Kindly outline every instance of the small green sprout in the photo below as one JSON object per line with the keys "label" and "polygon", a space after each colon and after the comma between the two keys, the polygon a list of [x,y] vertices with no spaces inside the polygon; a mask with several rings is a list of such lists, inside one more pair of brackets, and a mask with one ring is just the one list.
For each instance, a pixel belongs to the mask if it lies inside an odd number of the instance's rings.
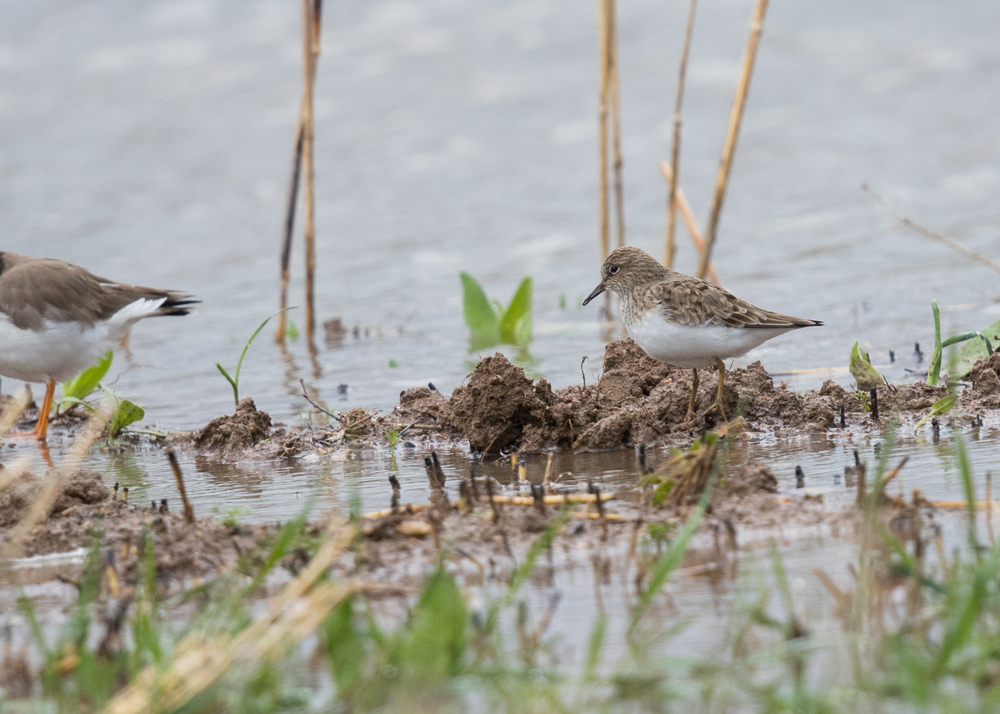
{"label": "small green sprout", "polygon": [[391,452],[394,452],[396,446],[399,441],[400,437],[398,430],[391,430],[387,435],[387,439],[389,446]]}
{"label": "small green sprout", "polygon": [[915,432],[925,423],[933,417],[944,414],[951,410],[955,405],[957,401],[957,396],[952,394],[942,398],[933,404],[930,410],[913,428]]}
{"label": "small green sprout", "polygon": [[237,408],[239,404],[239,382],[241,369],[243,361],[252,343],[271,319],[277,315],[287,310],[295,309],[294,305],[276,311],[267,317],[258,327],[245,344],[235,370],[235,376],[230,376],[229,372],[217,361],[216,366],[222,375],[225,377],[232,387],[234,394],[234,400]]}
{"label": "small green sprout", "polygon": [[869,392],[873,389],[884,384],[884,379],[872,365],[868,353],[859,348],[859,343],[855,342],[851,352],[849,368],[850,372],[854,377],[857,383],[858,389],[863,392]]}
{"label": "small green sprout", "polygon": [[564,311],[567,307],[567,301],[565,293],[560,293],[559,300],[559,308]]}
{"label": "small green sprout", "polygon": [[398,368],[399,366],[398,362],[394,359],[390,358],[388,362],[388,367],[391,368]]}
{"label": "small green sprout", "polygon": [[[935,346],[930,361],[927,382],[933,386],[937,385],[940,378],[941,362],[944,348],[962,342],[966,342],[977,337],[981,338],[981,342],[975,342],[964,345],[960,348],[956,363],[962,365],[954,377],[963,376],[969,372],[974,364],[980,359],[987,358],[993,354],[994,350],[991,341],[984,333],[979,331],[965,332],[942,341],[940,325],[940,313],[936,300],[931,301],[935,330]],[[1000,329],[1000,320],[985,328],[988,334],[996,334]]]}
{"label": "small green sprout", "polygon": [[298,329],[294,322],[289,322],[289,323],[286,329],[286,335],[290,340],[294,342],[299,338],[300,334]]}
{"label": "small green sprout", "polygon": [[503,343],[521,346],[526,345],[532,341],[533,319],[532,315],[533,283],[531,277],[525,277],[519,285],[510,303],[506,309],[497,301],[488,299],[480,284],[469,273],[463,272],[459,274],[463,287],[463,312],[465,321],[471,333],[471,351],[488,347]]}
{"label": "small green sprout", "polygon": [[143,408],[131,401],[122,397],[108,387],[101,385],[110,413],[107,428],[109,439],[117,439],[125,428],[131,424],[143,418],[145,414]]}

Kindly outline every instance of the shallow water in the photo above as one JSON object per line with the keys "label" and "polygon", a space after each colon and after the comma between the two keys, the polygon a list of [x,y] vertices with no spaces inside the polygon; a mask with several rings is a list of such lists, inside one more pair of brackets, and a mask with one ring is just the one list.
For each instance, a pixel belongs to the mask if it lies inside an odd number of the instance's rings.
{"label": "shallow water", "polygon": [[[489,295],[506,301],[524,274],[535,279],[535,339],[526,353],[506,352],[557,387],[579,383],[582,356],[588,381],[598,377],[605,342],[619,332],[602,324],[598,306],[578,307],[597,280],[596,24],[593,9],[568,0],[488,0],[481,2],[376,0],[327,4],[316,100],[318,320],[339,317],[353,333],[310,354],[301,338],[282,353],[264,334],[243,367],[242,392],[282,422],[298,423],[307,409],[299,378],[332,407],[393,408],[400,390],[432,382],[447,394],[474,365],[461,315],[460,269],[479,277]],[[234,366],[245,339],[277,305],[277,261],[292,137],[300,93],[299,6],[260,0],[105,0],[72,6],[41,0],[0,6],[0,221],[4,250],[64,258],[113,279],[192,291],[205,302],[192,318],[147,322],[134,330],[131,357],[116,356],[113,387],[146,407],[149,422],[169,429],[191,429],[232,408],[232,393],[213,364]],[[761,306],[825,321],[826,327],[779,338],[752,353],[778,378],[807,389],[830,377],[846,385],[849,347],[859,339],[879,366],[898,356],[886,373],[894,381],[927,367],[912,355],[915,341],[929,354],[933,336],[929,301],[940,301],[945,331],[976,329],[1000,317],[998,276],[923,238],[891,229],[894,222],[859,189],[866,180],[915,219],[991,256],[1000,250],[1000,139],[987,118],[1000,115],[1000,69],[996,3],[850,2],[777,3],[769,11],[720,230],[715,264],[726,288]],[[183,452],[188,491],[199,514],[230,512],[250,521],[287,520],[314,499],[316,511],[358,500],[365,511],[389,506],[388,474],[399,473],[405,503],[426,501],[425,450],[401,447],[305,460],[232,464]],[[627,242],[661,254],[665,197],[656,163],[669,155],[674,80],[686,4],[637,0],[619,5]],[[750,15],[750,0],[723,0],[700,6],[685,102],[682,183],[699,219],[704,221]],[[797,438],[779,436],[737,446],[735,460],[764,460],[792,494],[796,464],[806,472],[806,490],[836,502],[853,498],[841,479],[855,448],[871,464],[881,437],[835,433]],[[677,651],[703,651],[717,642],[737,585],[689,574],[672,585],[675,612],[699,612]],[[133,502],[167,498],[178,509],[175,485],[162,449],[144,447],[122,453],[92,452],[86,464],[130,488]],[[910,456],[899,485],[941,500],[963,497],[947,428],[939,443],[906,435],[892,453]],[[591,572],[558,580],[564,599],[551,625],[569,658],[583,652],[597,606]],[[634,456],[626,453],[556,455],[555,473],[621,490],[636,479]],[[817,613],[827,601],[810,571],[816,562],[845,562],[853,549],[839,540],[786,541],[781,551]],[[980,493],[996,453],[996,427],[964,432]],[[468,473],[468,455],[445,450],[440,454],[449,476]],[[28,594],[56,605],[69,585],[31,585]],[[694,253],[680,230],[678,268],[693,271]],[[297,244],[291,304],[301,301],[301,243]],[[484,465],[483,470],[507,480],[508,464]],[[626,594],[604,593],[609,613]],[[528,475],[538,479],[545,465],[532,457]],[[550,590],[539,586],[532,597],[543,608]],[[290,319],[303,331],[300,309]]]}
{"label": "shallow water", "polygon": [[[596,30],[594,12],[569,1],[376,2],[328,7],[317,89],[318,312],[320,321],[337,316],[360,333],[331,348],[321,342],[314,367],[300,338],[286,358],[265,338],[255,345],[244,367],[242,390],[279,419],[296,421],[307,408],[297,381],[301,376],[334,406],[392,407],[401,389],[433,382],[447,393],[469,370],[457,273],[469,269],[492,295],[506,301],[523,275],[534,275],[536,337],[524,361],[557,386],[579,382],[583,354],[589,379],[598,374],[605,339],[597,309],[577,306],[597,281]],[[243,342],[277,303],[278,243],[300,87],[299,8],[265,1],[199,0],[141,3],[107,0],[70,8],[46,0],[0,8],[0,213],[5,249],[69,259],[110,278],[191,290],[205,301],[197,316],[150,322],[135,329],[132,362],[118,357],[116,389],[147,407],[149,420],[171,428],[193,428],[230,408],[230,390],[213,363],[234,366]],[[1000,79],[994,29],[1000,9],[982,0],[947,9],[933,2],[854,3],[775,4],[767,21],[720,232],[716,264],[726,287],[762,306],[824,320],[826,328],[781,337],[753,353],[773,372],[845,366],[850,345],[859,338],[883,364],[890,349],[908,360],[914,342],[931,343],[930,298],[943,304],[945,329],[976,329],[1000,316],[998,277],[924,238],[889,230],[893,221],[858,188],[866,180],[919,220],[989,255],[998,250],[1000,140],[984,118],[1000,114],[1000,95],[981,90]],[[686,5],[639,0],[620,7],[623,142],[628,240],[659,256],[664,222],[664,187],[655,164],[668,156],[676,62]],[[699,8],[685,109],[683,185],[701,221],[707,206],[752,5],[746,0],[725,0]],[[690,271],[694,253],[681,233],[679,267]],[[816,386],[826,374],[791,376],[795,386]]]}

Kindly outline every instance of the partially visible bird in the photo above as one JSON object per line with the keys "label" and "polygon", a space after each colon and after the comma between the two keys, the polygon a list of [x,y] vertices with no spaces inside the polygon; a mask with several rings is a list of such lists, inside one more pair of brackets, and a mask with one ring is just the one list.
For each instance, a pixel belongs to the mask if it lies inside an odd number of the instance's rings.
{"label": "partially visible bird", "polygon": [[149,316],[186,315],[198,301],[189,293],[123,284],[96,276],[81,267],[55,259],[30,257],[8,252],[0,252],[0,375],[29,382],[46,383],[46,390],[36,426],[31,432],[15,436],[32,436],[45,441],[56,383],[70,379],[82,370],[96,363],[102,355],[118,346],[136,322]]}
{"label": "partially visible bird", "polygon": [[584,301],[584,306],[607,289],[619,295],[621,319],[629,335],[647,355],[660,362],[693,370],[692,391],[685,421],[694,418],[698,386],[698,369],[715,365],[719,371],[717,396],[713,407],[726,419],[725,409],[722,402],[726,359],[741,356],[768,340],[791,330],[824,324],[819,321],[793,317],[761,309],[708,282],[668,269],[642,250],[634,247],[621,247],[612,252],[603,264],[601,282]]}

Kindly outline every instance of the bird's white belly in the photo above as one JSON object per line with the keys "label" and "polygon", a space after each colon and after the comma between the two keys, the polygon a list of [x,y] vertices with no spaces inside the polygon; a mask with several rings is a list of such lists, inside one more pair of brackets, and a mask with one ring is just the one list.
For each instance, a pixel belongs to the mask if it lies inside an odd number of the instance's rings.
{"label": "bird's white belly", "polygon": [[0,375],[29,382],[66,381],[84,369],[93,365],[103,354],[117,346],[117,342],[107,321],[88,326],[75,322],[45,322],[43,331],[17,328],[6,316],[0,320]]}
{"label": "bird's white belly", "polygon": [[715,358],[722,360],[741,356],[766,341],[793,328],[733,328],[722,325],[697,326],[681,325],[671,322],[658,314],[654,313],[626,325],[626,329],[631,338],[653,359],[682,368],[701,368],[713,366]]}

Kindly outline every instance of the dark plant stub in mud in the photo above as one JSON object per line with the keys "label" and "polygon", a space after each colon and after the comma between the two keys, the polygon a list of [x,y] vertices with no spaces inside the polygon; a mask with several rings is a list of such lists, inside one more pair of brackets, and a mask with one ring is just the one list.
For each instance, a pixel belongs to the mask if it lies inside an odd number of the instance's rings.
{"label": "dark plant stub in mud", "polygon": [[258,411],[252,398],[244,398],[239,403],[234,415],[217,417],[195,434],[194,441],[197,448],[229,451],[245,449],[268,437],[272,420],[266,412]]}

